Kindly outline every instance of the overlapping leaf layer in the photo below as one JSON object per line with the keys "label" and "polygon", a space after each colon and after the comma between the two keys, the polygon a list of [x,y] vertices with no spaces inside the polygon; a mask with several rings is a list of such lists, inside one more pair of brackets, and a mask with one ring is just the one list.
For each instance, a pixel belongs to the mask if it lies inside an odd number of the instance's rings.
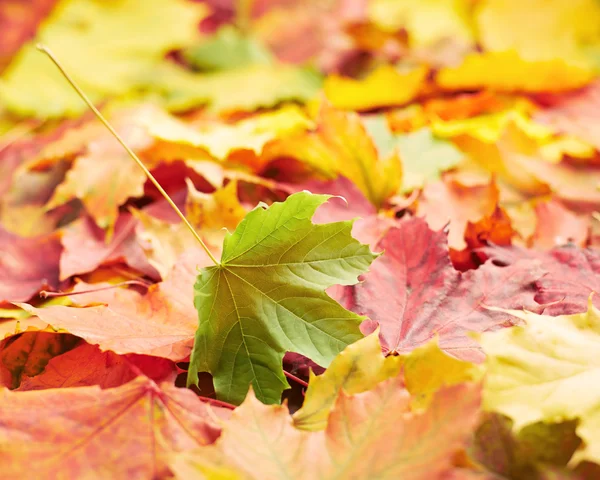
{"label": "overlapping leaf layer", "polygon": [[[0,0],[0,478],[239,479],[582,480],[600,478],[600,377],[597,356],[600,340],[600,3],[596,0],[203,0]],[[171,206],[101,123],[94,118],[56,68],[34,46],[44,42],[160,183],[206,245],[204,251]]]}

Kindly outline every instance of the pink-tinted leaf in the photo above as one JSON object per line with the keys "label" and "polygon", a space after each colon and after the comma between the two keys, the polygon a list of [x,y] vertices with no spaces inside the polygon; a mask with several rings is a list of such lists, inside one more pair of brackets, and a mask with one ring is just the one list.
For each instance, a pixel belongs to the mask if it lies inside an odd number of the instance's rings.
{"label": "pink-tinted leaf", "polygon": [[113,235],[108,244],[105,239],[107,233],[98,227],[90,217],[83,217],[66,228],[61,240],[64,250],[60,259],[60,278],[63,280],[75,275],[86,273],[93,271],[102,265],[123,262],[140,272],[154,279],[159,279],[160,275],[149,263],[136,237],[135,230],[137,222],[130,214],[121,214],[116,221]]}
{"label": "pink-tinted leaf", "polygon": [[0,303],[4,301],[27,301],[41,290],[45,288],[56,289],[59,283],[59,269],[58,264],[62,248],[57,233],[44,236],[29,238],[23,238],[8,232],[0,227],[0,243],[2,247],[0,251]]}
{"label": "pink-tinted leaf", "polygon": [[166,462],[167,455],[214,442],[220,433],[216,415],[220,409],[204,405],[193,392],[164,384],[159,386],[148,378],[139,377],[121,387],[103,390],[96,386],[25,392],[0,391],[0,457],[2,461],[2,477],[10,478],[164,478],[169,472]]}
{"label": "pink-tinted leaf", "polygon": [[[182,361],[190,354],[197,325],[197,313],[193,305],[193,285],[195,280],[197,267],[207,265],[211,262],[203,252],[191,251],[184,254],[166,281],[150,287],[144,296],[132,290],[117,289],[105,290],[73,296],[73,300],[82,305],[97,304],[87,307],[50,306],[45,308],[37,308],[27,304],[20,304],[21,307],[56,328],[62,328],[75,335],[82,337],[89,343],[99,345],[101,350],[111,350],[119,354],[135,353],[139,354],[159,356],[175,361]],[[79,289],[86,290],[91,287],[81,283]]]}
{"label": "pink-tinted leaf", "polygon": [[[505,248],[489,248],[484,251],[495,263],[514,267],[521,265],[527,268],[540,268],[544,274],[535,282],[535,300],[544,307],[543,313],[549,315],[564,315],[578,313],[586,310],[590,294],[600,292],[600,255],[596,249],[583,249],[572,246],[566,246],[546,252],[533,252],[517,247]],[[594,295],[592,299],[595,305],[600,307],[600,295]]]}
{"label": "pink-tinted leaf", "polygon": [[391,228],[376,248],[386,251],[373,264],[363,283],[347,288],[352,292],[346,296],[350,309],[371,319],[360,326],[364,333],[371,333],[379,323],[382,346],[385,351],[406,353],[438,336],[440,348],[458,358],[474,361],[481,360],[483,355],[476,341],[469,336],[469,332],[481,332],[513,325],[516,319],[504,313],[487,310],[486,306],[510,306],[515,309],[536,307],[534,282],[541,277],[541,270],[535,265],[528,264],[526,269],[518,264],[504,269],[492,264],[485,264],[478,269],[460,273],[453,268],[449,259],[445,233],[432,231],[422,219],[414,218],[401,222],[397,228]]}

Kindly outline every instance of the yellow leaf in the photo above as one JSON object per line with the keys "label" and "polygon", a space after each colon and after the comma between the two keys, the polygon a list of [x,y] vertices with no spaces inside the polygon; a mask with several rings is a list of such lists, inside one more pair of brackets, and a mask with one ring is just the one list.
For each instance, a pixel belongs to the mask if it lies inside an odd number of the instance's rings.
{"label": "yellow leaf", "polygon": [[457,39],[467,43],[473,43],[469,14],[470,0],[422,0],[418,2],[411,0],[371,0],[368,4],[368,18],[379,27],[388,31],[397,31],[404,29],[408,30],[412,46],[427,46],[446,39]]}
{"label": "yellow leaf", "polygon": [[404,358],[403,365],[404,376],[407,390],[411,393],[413,406],[419,408],[426,407],[430,402],[433,395],[443,387],[451,386],[466,382],[476,381],[480,379],[483,373],[480,367],[471,363],[459,360],[446,354],[439,347],[436,339],[427,344],[414,350]]}
{"label": "yellow leaf", "polygon": [[351,110],[367,110],[380,107],[400,105],[410,102],[416,97],[424,83],[428,71],[427,67],[418,67],[405,73],[401,73],[395,68],[389,65],[384,65],[375,70],[362,80],[357,80],[337,75],[332,75],[325,80],[324,87],[325,93],[330,102],[337,108]]}
{"label": "yellow leaf", "polygon": [[540,153],[543,158],[554,163],[558,163],[566,156],[583,159],[590,159],[594,157],[596,150],[593,146],[571,135],[563,135],[548,142],[540,147]]}
{"label": "yellow leaf", "polygon": [[166,142],[187,145],[204,149],[217,159],[226,159],[229,154],[236,150],[251,150],[259,156],[265,144],[275,138],[303,131],[312,126],[312,122],[299,107],[291,105],[275,111],[255,116],[230,125],[219,123],[212,124],[202,128],[189,125],[173,117],[166,115],[152,118],[147,125],[149,133],[156,138]]}
{"label": "yellow leaf", "polygon": [[484,406],[488,410],[504,413],[514,420],[514,429],[518,430],[526,424],[542,420],[557,421],[579,417],[578,435],[585,441],[585,448],[575,454],[576,462],[584,459],[596,462],[600,461],[600,360],[597,354],[600,344],[600,312],[591,302],[591,296],[587,312],[553,317],[526,312],[498,309],[526,321],[526,325],[499,330],[481,335],[481,344],[487,356],[487,374],[484,390]]}
{"label": "yellow leaf", "polygon": [[341,389],[349,395],[369,391],[379,383],[399,374],[402,363],[401,357],[394,356],[384,357],[382,353],[377,331],[365,338],[349,346],[341,353],[336,356],[326,371],[321,376],[315,376],[311,371],[309,383],[302,408],[295,413],[293,417],[295,426],[300,429],[313,431],[321,430],[326,427],[329,414]]}
{"label": "yellow leaf", "polygon": [[514,124],[530,138],[540,142],[549,141],[555,132],[552,128],[535,122],[528,116],[532,108],[528,101],[517,101],[512,107],[504,111],[496,113],[455,120],[443,120],[439,118],[432,119],[432,130],[435,135],[445,138],[463,135],[468,135],[486,143],[494,144],[500,139],[509,124]]}
{"label": "yellow leaf", "polygon": [[186,203],[186,214],[190,221],[205,231],[210,230],[214,231],[226,229],[232,232],[247,213],[238,200],[237,191],[237,181],[233,180],[223,187],[218,189],[213,193],[209,194],[197,191],[194,187],[192,183],[188,180],[188,197]]}
{"label": "yellow leaf", "polygon": [[90,97],[97,100],[107,95],[123,94],[139,84],[142,76],[149,76],[168,51],[187,45],[197,37],[197,25],[207,10],[202,6],[181,0],[114,0],[105,2],[92,0],[62,0],[38,32],[37,38],[24,46],[0,78],[0,101],[6,108],[23,115],[36,115],[42,117],[50,117],[79,114],[87,108],[51,62],[34,48],[36,41],[44,43],[50,47],[70,74]]}
{"label": "yellow leaf", "polygon": [[486,50],[499,51],[513,49],[521,56],[529,60],[543,60],[562,59],[573,62],[585,62],[583,48],[587,45],[600,42],[600,4],[595,0],[574,0],[566,2],[562,0],[529,0],[525,2],[518,0],[486,0],[481,3],[475,18],[481,42]]}
{"label": "yellow leaf", "polygon": [[346,113],[335,109],[325,103],[321,107],[317,121],[318,125],[315,131],[278,140],[269,145],[264,154],[265,162],[281,157],[293,157],[326,176],[332,177],[343,175],[353,181],[356,185],[374,205],[381,206],[383,202],[397,191],[401,183],[402,166],[396,153],[384,160],[379,159],[377,150],[372,139],[368,135],[358,115],[354,112]]}
{"label": "yellow leaf", "polygon": [[589,83],[594,77],[593,73],[587,69],[567,63],[561,59],[530,61],[523,59],[516,51],[511,51],[476,53],[468,55],[460,66],[443,68],[437,75],[436,80],[440,87],[449,90],[457,90],[487,88],[499,91],[548,92],[561,92],[582,87]]}

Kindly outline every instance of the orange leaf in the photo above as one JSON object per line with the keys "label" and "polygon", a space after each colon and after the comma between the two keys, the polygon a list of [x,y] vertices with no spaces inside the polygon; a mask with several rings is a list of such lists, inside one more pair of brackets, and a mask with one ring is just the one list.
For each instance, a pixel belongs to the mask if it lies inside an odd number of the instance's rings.
{"label": "orange leaf", "polygon": [[488,184],[469,184],[467,177],[448,174],[440,181],[426,185],[418,204],[417,215],[424,217],[432,230],[439,230],[443,228],[449,223],[449,229],[448,242],[450,247],[457,250],[463,250],[467,245],[464,238],[466,228],[469,222],[477,222],[483,218],[491,216],[495,209],[499,198],[498,189],[493,181]]}
{"label": "orange leaf", "polygon": [[25,332],[7,338],[0,343],[0,385],[13,389],[19,387],[23,377],[33,377],[42,373],[50,360],[74,348],[82,340],[72,335],[49,332]]}
{"label": "orange leaf", "polygon": [[438,391],[426,412],[410,412],[410,395],[402,386],[402,378],[398,377],[381,383],[372,390],[352,396],[341,392],[329,418],[326,431],[308,432],[295,429],[286,406],[266,406],[257,401],[252,392],[234,413],[215,444],[198,450],[173,456],[172,466],[178,479],[193,478],[198,472],[218,468],[222,471],[239,473],[243,478],[267,480],[284,478],[299,479],[330,478],[428,480],[438,478],[452,468],[453,455],[460,449],[471,432],[478,417],[480,399],[479,386],[472,384],[462,384]]}
{"label": "orange leaf", "polygon": [[[162,358],[143,355],[118,355],[111,351],[101,352],[97,346],[82,342],[78,346],[49,360],[43,372],[33,375],[29,373],[23,377],[18,391],[41,390],[52,388],[64,388],[97,385],[104,389],[120,386],[134,379],[141,372],[156,382],[169,381],[173,383],[178,370],[172,361]],[[65,337],[71,335],[50,334]]]}
{"label": "orange leaf", "polygon": [[590,223],[589,219],[582,216],[579,216],[565,208],[561,203],[555,200],[538,203],[535,207],[535,212],[537,216],[537,223],[535,232],[533,236],[533,245],[540,248],[548,249],[558,246],[564,245],[570,242],[582,247],[586,246],[587,241],[590,229]]}
{"label": "orange leaf", "polygon": [[[61,306],[51,306],[44,308],[37,308],[27,304],[18,305],[56,328],[61,328],[84,339],[90,343],[99,345],[102,350],[111,350],[120,354],[133,353],[160,356],[176,361],[182,361],[190,354],[197,325],[197,313],[193,305],[193,286],[196,275],[196,267],[211,264],[205,254],[198,251],[191,251],[182,257],[166,281],[150,287],[144,296],[132,290],[116,289],[76,295],[72,299],[83,304],[98,303],[107,304],[81,308]],[[81,290],[90,290],[90,285],[78,284]]]}
{"label": "orange leaf", "polygon": [[169,472],[166,461],[169,454],[214,442],[220,433],[216,414],[219,410],[205,405],[190,391],[163,384],[159,386],[147,377],[139,377],[131,382],[117,388],[102,390],[97,386],[25,392],[0,391],[0,456],[2,460],[2,477],[9,478],[162,478]]}

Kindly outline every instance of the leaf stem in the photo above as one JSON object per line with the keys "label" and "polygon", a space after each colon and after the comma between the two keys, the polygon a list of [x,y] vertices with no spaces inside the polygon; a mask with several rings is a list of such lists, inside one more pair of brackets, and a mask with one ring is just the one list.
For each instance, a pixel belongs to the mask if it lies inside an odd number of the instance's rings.
{"label": "leaf stem", "polygon": [[306,388],[308,388],[308,383],[305,381],[288,372],[284,370],[284,375],[290,379],[301,385]]}
{"label": "leaf stem", "polygon": [[122,146],[129,155],[138,165],[143,171],[147,177],[155,186],[181,219],[196,239],[212,261],[218,266],[221,263],[215,258],[210,250],[190,223],[168,194],[135,153],[129,147],[99,111],[92,103],[87,96],[69,75],[51,51],[44,45],[38,43],[37,49],[47,55],[50,59],[73,88],[90,109]]}
{"label": "leaf stem", "polygon": [[214,399],[207,397],[202,396],[198,396],[199,399],[204,402],[217,406],[233,410],[237,407],[233,405],[216,399]]}
{"label": "leaf stem", "polygon": [[69,296],[90,293],[117,288],[128,285],[136,285],[141,286],[148,289],[151,285],[149,283],[138,280],[129,280],[112,285],[98,288],[94,289],[90,289],[82,291],[72,292],[52,292],[44,290],[39,292],[39,296],[43,298],[49,298]]}

